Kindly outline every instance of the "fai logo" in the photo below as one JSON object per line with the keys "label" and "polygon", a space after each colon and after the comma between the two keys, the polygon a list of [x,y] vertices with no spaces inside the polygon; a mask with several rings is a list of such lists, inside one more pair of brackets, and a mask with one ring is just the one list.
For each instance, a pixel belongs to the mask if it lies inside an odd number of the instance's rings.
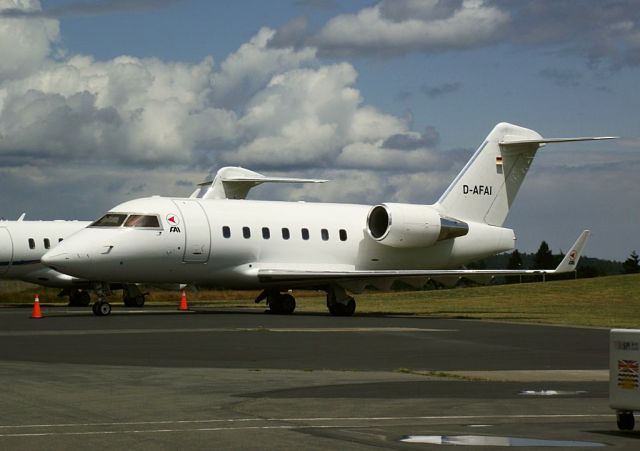
{"label": "fai logo", "polygon": [[575,261],[577,256],[577,252],[574,250],[572,250],[569,255],[569,260],[568,264],[571,265],[575,265]]}
{"label": "fai logo", "polygon": [[170,226],[169,232],[179,233],[181,232],[179,226],[178,228],[179,221],[180,223],[178,216],[174,214],[168,214],[166,218],[167,222],[171,225]]}
{"label": "fai logo", "polygon": [[166,218],[166,219],[170,225],[175,226],[179,225],[179,221],[180,223],[178,216],[174,214],[168,214]]}

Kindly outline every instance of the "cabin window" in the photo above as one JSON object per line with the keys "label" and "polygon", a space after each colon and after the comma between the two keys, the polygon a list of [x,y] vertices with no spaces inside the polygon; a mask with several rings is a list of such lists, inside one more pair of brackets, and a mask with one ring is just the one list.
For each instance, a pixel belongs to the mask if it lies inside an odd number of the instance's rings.
{"label": "cabin window", "polygon": [[301,231],[301,235],[303,240],[308,240],[309,238],[309,230],[306,228],[302,228]]}
{"label": "cabin window", "polygon": [[321,236],[323,241],[328,241],[329,239],[329,233],[327,229],[321,229]]}
{"label": "cabin window", "polygon": [[262,230],[262,235],[263,239],[270,239],[270,231],[268,227],[263,227]]}
{"label": "cabin window", "polygon": [[50,240],[48,238],[44,238],[43,242],[44,244],[44,248],[46,249],[50,249],[51,245],[50,247]]}
{"label": "cabin window", "polygon": [[122,225],[125,220],[127,216],[126,214],[108,213],[90,225],[89,227],[118,227]]}
{"label": "cabin window", "polygon": [[347,241],[347,231],[344,229],[340,229],[339,231],[339,235],[340,241]]}
{"label": "cabin window", "polygon": [[29,238],[28,240],[29,248],[31,249],[35,249],[35,240],[33,238]]}
{"label": "cabin window", "polygon": [[250,228],[245,226],[242,230],[243,230],[243,236],[245,239],[249,239],[251,237],[251,233]]}
{"label": "cabin window", "polygon": [[282,228],[282,238],[285,240],[289,240],[290,238],[290,233],[288,228]]}
{"label": "cabin window", "polygon": [[143,215],[133,214],[129,216],[124,224],[124,227],[149,228],[159,228],[160,226],[159,220],[157,216],[153,215]]}
{"label": "cabin window", "polygon": [[223,226],[222,231],[223,237],[226,238],[230,238],[231,234],[230,227],[228,226]]}
{"label": "cabin window", "polygon": [[58,238],[58,242],[62,242],[63,240],[63,238]]}

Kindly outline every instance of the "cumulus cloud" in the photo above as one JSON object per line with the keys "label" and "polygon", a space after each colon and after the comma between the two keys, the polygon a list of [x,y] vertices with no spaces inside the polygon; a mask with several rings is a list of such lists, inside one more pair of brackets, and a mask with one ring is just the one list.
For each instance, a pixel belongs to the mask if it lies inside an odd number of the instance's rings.
{"label": "cumulus cloud", "polygon": [[[276,30],[264,28],[218,64],[210,56],[197,63],[170,62],[158,59],[123,56],[101,61],[86,55],[50,56],[58,50],[58,22],[43,16],[39,3],[22,0],[0,0],[10,7],[31,14],[30,19],[0,18],[0,25],[18,35],[40,29],[43,44],[27,66],[0,81],[0,167],[11,168],[50,164],[55,161],[115,168],[199,168],[203,172],[224,165],[242,165],[258,169],[276,170],[301,168],[416,172],[441,160],[435,148],[438,140],[437,130],[427,129],[422,134],[409,130],[409,121],[383,112],[365,102],[357,88],[357,70],[349,63],[321,64],[313,48],[274,47],[269,44],[276,36]],[[125,192],[135,193],[154,185],[138,181]]]}
{"label": "cumulus cloud", "polygon": [[308,68],[289,71],[275,76],[265,88],[248,103],[245,115],[238,120],[238,127],[242,142],[220,156],[225,163],[255,164],[259,167],[308,166],[320,167],[333,165],[343,148],[352,143],[375,143],[388,136],[406,130],[406,123],[394,116],[383,114],[373,107],[360,105],[362,101],[359,91],[353,87],[358,75],[351,64],[343,63],[312,69]]}
{"label": "cumulus cloud", "polygon": [[262,28],[255,36],[224,60],[219,71],[213,74],[212,81],[216,88],[212,93],[213,100],[216,104],[229,109],[237,108],[251,99],[275,74],[300,67],[306,63],[315,61],[316,51],[312,48],[305,48],[298,50],[290,48],[275,48],[269,44],[276,34],[276,31],[268,28]]}
{"label": "cumulus cloud", "polygon": [[[63,157],[81,159],[86,157],[133,163],[162,164],[184,161],[197,143],[229,138],[233,133],[228,123],[235,120],[233,112],[219,109],[208,103],[207,97],[211,90],[213,60],[208,58],[197,64],[168,63],[155,59],[120,57],[101,63],[85,56],[75,56],[60,62],[48,60],[28,76],[0,84],[0,152],[20,152],[26,157],[39,156],[43,158]],[[203,126],[202,122],[216,118],[220,126],[213,128]]]}
{"label": "cumulus cloud", "polygon": [[[9,18],[3,18],[0,14],[0,83],[6,80],[19,78],[29,74],[45,63],[52,50],[52,46],[59,40],[59,26],[57,21],[45,18],[35,18],[31,20],[24,20]],[[12,10],[31,12],[40,10],[40,3],[36,0],[0,0],[0,13]]]}
{"label": "cumulus cloud", "polygon": [[453,2],[443,2],[436,0],[384,0],[374,6],[365,8],[354,14],[346,14],[334,17],[322,28],[312,41],[323,53],[335,55],[353,55],[388,56],[399,55],[412,51],[428,52],[478,47],[494,41],[500,29],[509,19],[509,15],[495,6],[489,5],[477,0],[468,0]]}
{"label": "cumulus cloud", "polygon": [[516,2],[508,0],[383,0],[354,13],[338,15],[330,19],[317,31],[310,30],[306,19],[298,18],[284,25],[276,34],[272,46],[297,48],[308,46],[317,48],[320,56],[346,56],[391,57],[416,52],[431,54],[447,51],[465,50],[498,45],[508,45],[520,50],[524,48],[541,48],[564,54],[580,55],[591,65],[604,64],[612,69],[640,65],[640,2],[636,0],[619,0],[611,3],[598,0],[540,0],[533,2]]}

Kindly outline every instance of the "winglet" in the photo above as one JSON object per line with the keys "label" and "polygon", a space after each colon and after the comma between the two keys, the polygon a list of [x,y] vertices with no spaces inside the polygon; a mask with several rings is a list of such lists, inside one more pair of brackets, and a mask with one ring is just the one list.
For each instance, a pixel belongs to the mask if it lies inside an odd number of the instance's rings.
{"label": "winglet", "polygon": [[583,250],[587,242],[590,232],[589,230],[584,230],[571,248],[567,253],[556,269],[552,273],[563,273],[575,271]]}

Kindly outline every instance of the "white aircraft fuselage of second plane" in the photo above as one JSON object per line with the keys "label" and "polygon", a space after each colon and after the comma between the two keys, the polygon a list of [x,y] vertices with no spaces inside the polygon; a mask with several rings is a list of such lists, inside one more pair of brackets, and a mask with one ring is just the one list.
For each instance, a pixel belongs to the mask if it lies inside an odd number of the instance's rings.
{"label": "white aircraft fuselage of second plane", "polygon": [[[360,291],[368,284],[386,287],[396,280],[414,281],[418,285],[433,277],[483,277],[498,274],[532,274],[540,271],[463,270],[454,269],[467,262],[512,249],[515,241],[514,231],[502,227],[517,192],[539,147],[547,143],[596,139],[602,138],[545,139],[532,130],[501,122],[495,127],[438,201],[430,205],[387,203],[374,206],[328,203],[284,202],[244,200],[245,193],[253,186],[265,182],[310,181],[301,179],[270,178],[239,168],[223,168],[207,190],[202,189],[190,198],[151,197],[125,202],[45,255],[42,262],[56,270],[85,279],[130,282],[201,284],[232,288],[260,288],[265,290],[256,301],[266,298],[272,310],[282,313],[292,313],[296,303],[286,289],[302,287],[326,290],[329,311],[336,315],[351,315],[355,309],[355,301],[345,291]],[[562,272],[574,270],[588,233],[584,232],[558,268],[545,272]]]}
{"label": "white aircraft fuselage of second plane", "polygon": [[[46,252],[54,249],[68,237],[90,225],[91,221],[63,220],[24,220],[24,214],[17,220],[0,220],[0,279],[22,281],[48,287],[62,289],[60,296],[69,296],[69,305],[80,306],[90,305],[90,296],[89,291],[94,288],[95,283],[90,280],[76,277],[60,272],[42,264],[41,259]],[[143,307],[145,300],[145,295],[136,284],[119,284],[108,284],[110,290],[115,289],[123,289],[123,301],[127,306],[136,307]],[[102,282],[104,278],[97,278]]]}
{"label": "white aircraft fuselage of second plane", "polygon": [[59,288],[68,288],[73,286],[74,278],[54,270],[42,264],[40,259],[47,251],[54,248],[67,237],[89,225],[89,221],[65,221],[61,220],[49,221],[29,221],[23,220],[24,214],[18,221],[0,220],[0,279],[20,280],[45,286]]}

